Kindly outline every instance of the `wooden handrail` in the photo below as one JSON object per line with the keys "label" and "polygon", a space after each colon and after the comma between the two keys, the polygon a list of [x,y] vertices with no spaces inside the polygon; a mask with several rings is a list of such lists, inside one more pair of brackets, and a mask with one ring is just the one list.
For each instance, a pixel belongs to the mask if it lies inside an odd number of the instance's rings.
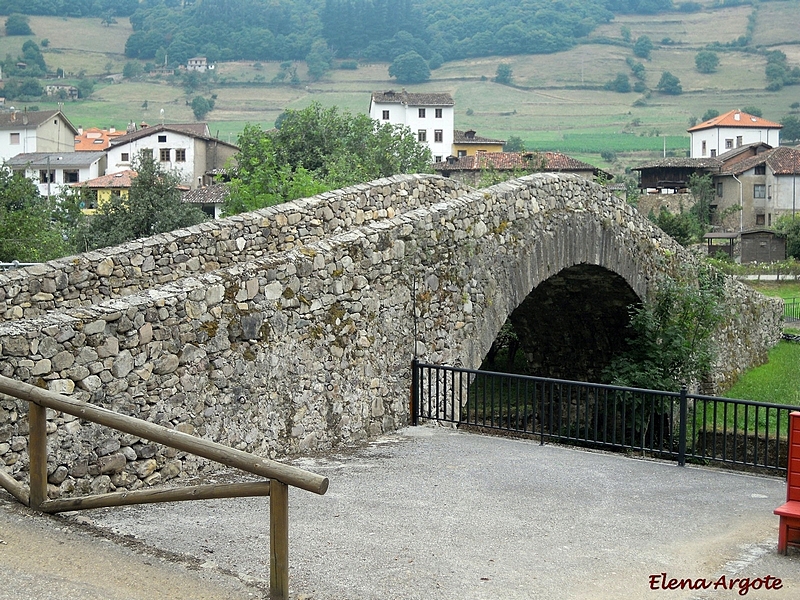
{"label": "wooden handrail", "polygon": [[[0,376],[0,398],[10,397],[30,402],[29,419],[29,464],[30,482],[29,489],[0,469],[0,485],[21,502],[34,509],[49,513],[84,509],[146,503],[247,496],[270,496],[270,590],[272,598],[283,600],[288,598],[288,489],[290,485],[322,495],[328,490],[328,478],[294,467],[258,457],[226,446],[64,396],[23,382]],[[191,486],[176,489],[138,490],[52,500],[47,499],[47,434],[46,407],[59,411],[180,450],[269,479],[265,482]]]}
{"label": "wooden handrail", "polygon": [[255,456],[248,453],[161,426],[55,393],[23,382],[0,376],[0,392],[35,404],[39,406],[53,409],[127,433],[144,438],[267,478],[276,479],[286,484],[322,495],[326,492],[329,484],[328,478],[298,468]]}

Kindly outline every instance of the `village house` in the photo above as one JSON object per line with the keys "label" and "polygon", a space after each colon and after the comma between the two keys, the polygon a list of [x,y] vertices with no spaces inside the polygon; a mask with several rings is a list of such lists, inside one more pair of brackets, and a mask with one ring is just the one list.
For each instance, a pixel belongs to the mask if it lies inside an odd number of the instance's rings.
{"label": "village house", "polygon": [[506,140],[499,140],[478,136],[474,130],[460,131],[462,130],[454,130],[453,135],[453,146],[451,154],[456,157],[471,156],[479,152],[502,152]]}
{"label": "village house", "polygon": [[428,146],[431,151],[434,163],[439,162],[452,153],[454,137],[454,102],[449,93],[409,93],[404,90],[397,92],[392,90],[384,92],[372,92],[369,109],[370,117],[382,124],[387,123],[409,127],[419,142]]}
{"label": "village house", "polygon": [[783,125],[737,110],[732,110],[726,113],[703,122],[688,129],[690,136],[690,158],[697,158],[715,157],[733,149],[749,144],[762,142],[774,147],[780,146],[780,130]]}
{"label": "village house", "polygon": [[58,194],[64,186],[84,182],[97,177],[106,171],[106,155],[104,151],[88,152],[75,152],[71,149],[67,152],[39,152],[18,154],[11,158],[6,160],[6,165],[15,173],[19,173],[36,182],[40,194],[48,198]]}
{"label": "village house", "polygon": [[138,174],[134,171],[128,170],[107,175],[104,175],[78,183],[72,184],[72,187],[85,189],[87,193],[84,196],[81,208],[84,213],[90,215],[95,213],[97,208],[107,202],[115,198],[127,199],[133,179]]}
{"label": "village house", "polygon": [[190,123],[188,124],[169,124],[143,127],[139,129],[111,139],[111,144],[108,150],[108,160],[107,173],[114,173],[130,169],[134,159],[143,152],[153,157],[163,169],[176,172],[180,178],[181,182],[193,190],[203,185],[204,174],[213,169],[222,169],[226,164],[238,151],[238,147],[210,136],[207,123]]}
{"label": "village house", "polygon": [[210,70],[214,70],[214,64],[209,64],[206,57],[194,57],[188,59],[186,68],[188,71],[192,71],[205,72]]}
{"label": "village house", "polygon": [[24,111],[14,110],[0,113],[0,162],[6,161],[19,154],[72,152],[74,148],[74,136],[79,132],[59,110],[45,111]]}
{"label": "village house", "polygon": [[558,152],[479,152],[471,156],[450,156],[444,161],[434,163],[433,170],[442,176],[455,179],[468,185],[474,186],[478,184],[487,172],[494,172],[516,176],[520,176],[535,172],[548,172],[571,173],[590,179],[598,177],[611,178],[609,174],[593,166]]}
{"label": "village house", "polygon": [[[713,177],[716,195],[716,214],[725,215],[717,224],[727,229],[742,230],[773,227],[780,216],[789,215],[794,216],[800,209],[800,150],[788,147],[776,147],[762,152],[747,159],[724,165]],[[743,206],[743,211],[728,215],[727,207]]]}

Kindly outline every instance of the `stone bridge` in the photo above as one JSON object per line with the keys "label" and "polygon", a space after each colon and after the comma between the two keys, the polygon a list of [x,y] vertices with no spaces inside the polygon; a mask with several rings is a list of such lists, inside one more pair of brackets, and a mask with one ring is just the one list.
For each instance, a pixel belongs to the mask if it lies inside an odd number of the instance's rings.
{"label": "stone bridge", "polygon": [[[399,176],[0,275],[0,370],[2,374],[270,458],[354,443],[407,424],[411,359],[477,368],[509,315],[520,328],[528,360],[540,375],[593,380],[622,340],[630,305],[640,301],[660,276],[674,274],[692,261],[687,252],[631,207],[600,186],[572,175],[537,174],[477,191],[432,175]],[[207,463],[123,434],[118,435],[60,414],[50,413],[50,495],[134,489],[182,475],[193,476],[207,468]],[[732,280],[727,284],[728,320],[718,333],[720,354],[713,384],[721,389],[747,367],[765,361],[767,351],[780,337],[782,307]],[[0,398],[0,458],[12,474],[23,479],[27,466],[27,406]]]}

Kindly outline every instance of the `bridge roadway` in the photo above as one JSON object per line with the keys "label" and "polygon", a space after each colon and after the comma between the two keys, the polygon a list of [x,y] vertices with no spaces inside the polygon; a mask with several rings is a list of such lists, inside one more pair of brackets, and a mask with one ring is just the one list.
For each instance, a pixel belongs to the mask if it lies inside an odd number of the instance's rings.
{"label": "bridge roadway", "polygon": [[[489,437],[426,426],[404,429],[348,453],[299,458],[294,463],[330,476],[332,486],[324,498],[294,491],[290,499],[290,583],[294,599],[316,600],[613,599],[795,599],[800,597],[800,552],[791,549],[789,557],[776,554],[777,518],[771,512],[786,496],[783,480],[590,451],[514,439]],[[32,517],[0,492],[0,598],[71,598],[112,600],[210,598],[265,598],[268,585],[268,499],[246,499],[96,510],[64,517]],[[687,591],[651,591],[649,577],[664,572],[670,577],[729,581],[733,578],[781,578],[782,589]]]}

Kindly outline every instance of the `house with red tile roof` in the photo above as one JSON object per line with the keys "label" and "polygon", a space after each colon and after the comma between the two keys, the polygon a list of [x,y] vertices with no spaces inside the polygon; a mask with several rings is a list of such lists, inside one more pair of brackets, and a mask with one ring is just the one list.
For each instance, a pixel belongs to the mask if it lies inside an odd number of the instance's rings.
{"label": "house with red tile roof", "polygon": [[111,139],[124,135],[126,131],[119,131],[114,128],[104,129],[93,127],[85,129],[79,127],[74,142],[75,144],[74,151],[95,151],[107,149],[110,145]]}
{"label": "house with red tile roof", "polygon": [[97,207],[110,200],[115,197],[122,198],[127,198],[131,187],[132,181],[137,175],[136,171],[128,170],[101,176],[83,182],[72,184],[73,188],[85,188],[89,193],[86,194],[85,206],[81,206],[82,211],[86,214],[94,214]]}
{"label": "house with red tile roof", "polygon": [[571,173],[590,179],[601,176],[610,178],[610,175],[592,165],[558,152],[479,152],[471,156],[450,156],[444,161],[434,163],[433,167],[434,171],[445,177],[449,177],[473,186],[479,183],[485,173],[493,171],[511,176],[521,176],[536,172],[550,172]]}
{"label": "house with red tile roof", "polygon": [[724,165],[713,177],[716,190],[716,214],[725,216],[727,208],[742,206],[743,209],[727,216],[718,223],[727,229],[736,231],[775,226],[777,219],[782,216],[800,214],[800,149],[783,146],[771,149],[746,159]]}
{"label": "house with red tile roof", "polygon": [[762,142],[774,147],[780,146],[780,130],[783,125],[737,110],[733,110],[698,124],[688,129],[691,138],[690,147],[690,158],[697,158],[717,157],[721,154],[748,144]]}

